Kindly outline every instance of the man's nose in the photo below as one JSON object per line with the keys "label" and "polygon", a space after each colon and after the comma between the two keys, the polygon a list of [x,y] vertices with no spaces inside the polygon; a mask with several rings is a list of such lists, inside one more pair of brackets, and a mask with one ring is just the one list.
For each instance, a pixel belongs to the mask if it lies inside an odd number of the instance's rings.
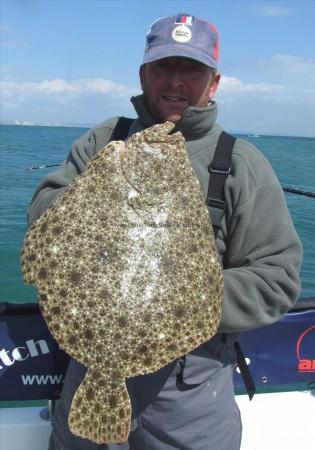
{"label": "man's nose", "polygon": [[171,71],[169,75],[168,80],[169,84],[174,88],[183,87],[185,83],[185,78],[184,80],[183,72],[180,70],[176,70],[176,69],[172,71]]}

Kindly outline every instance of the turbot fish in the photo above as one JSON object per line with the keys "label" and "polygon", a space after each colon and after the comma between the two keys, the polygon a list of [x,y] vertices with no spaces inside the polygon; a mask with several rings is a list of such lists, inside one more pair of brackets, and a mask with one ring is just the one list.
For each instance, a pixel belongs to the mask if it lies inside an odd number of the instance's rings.
{"label": "turbot fish", "polygon": [[127,441],[130,430],[131,405],[125,382],[127,378],[154,372],[210,339],[216,332],[219,325],[223,295],[223,273],[217,253],[211,224],[199,184],[187,155],[184,138],[180,132],[170,134],[175,124],[165,122],[135,134],[126,141],[113,141],[106,146],[88,163],[85,172],[76,177],[68,187],[30,228],[25,237],[22,255],[22,269],[25,282],[37,286],[40,308],[51,332],[59,344],[68,354],[87,368],[86,376],[74,395],[69,416],[69,427],[74,434],[100,444]]}

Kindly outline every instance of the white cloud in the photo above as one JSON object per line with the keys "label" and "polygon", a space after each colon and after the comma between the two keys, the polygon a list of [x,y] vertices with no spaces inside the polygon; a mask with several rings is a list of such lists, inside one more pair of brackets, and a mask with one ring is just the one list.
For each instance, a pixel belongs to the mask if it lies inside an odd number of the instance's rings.
{"label": "white cloud", "polygon": [[263,12],[263,14],[275,17],[288,16],[293,15],[295,11],[293,8],[286,8],[281,6],[271,5],[265,5],[262,10]]}
{"label": "white cloud", "polygon": [[281,84],[255,83],[247,83],[235,77],[221,76],[220,85],[215,98],[222,104],[232,104],[235,102],[248,102],[253,105],[258,103],[261,100],[267,100],[276,101],[280,99],[284,99],[287,95],[286,89]]}
{"label": "white cloud", "polygon": [[0,47],[5,48],[18,48],[27,47],[28,43],[22,40],[16,39],[15,36],[15,29],[10,26],[3,23],[0,23]]}
{"label": "white cloud", "polygon": [[5,48],[23,48],[28,46],[28,43],[24,41],[1,41],[0,46],[0,47]]}
{"label": "white cloud", "polygon": [[315,85],[314,81],[315,65],[315,59],[302,57],[288,54],[277,54],[267,60],[263,60],[259,62],[260,71],[265,74],[266,78],[277,79],[278,83],[285,87],[286,91],[291,93],[291,97],[296,96],[304,98],[306,102],[314,101],[315,97]]}
{"label": "white cloud", "polygon": [[251,8],[253,12],[267,16],[276,17],[291,16],[295,14],[295,10],[294,8],[277,5],[266,4],[261,6],[256,5]]}
{"label": "white cloud", "polygon": [[[118,99],[129,99],[131,96],[139,93],[139,88],[126,86],[106,79],[98,78],[94,79],[81,79],[69,81],[62,79],[45,80],[38,82],[26,82],[4,81],[0,82],[0,88],[2,92],[2,102],[8,106],[13,107],[28,100],[45,99],[50,102],[56,102],[64,105],[91,95],[96,94]],[[283,93],[284,89],[281,85],[277,84],[257,83],[246,83],[239,79],[234,77],[222,76],[218,96],[221,101],[232,101],[242,95],[247,95],[251,97],[254,95],[260,95],[274,97]]]}
{"label": "white cloud", "polygon": [[4,81],[0,82],[0,86],[2,93],[2,97],[4,101],[12,103],[21,103],[25,100],[31,98],[37,98],[44,95],[52,100],[59,101],[63,103],[70,101],[86,94],[95,94],[110,95],[119,98],[128,98],[138,92],[138,89],[122,85],[106,79],[81,79],[69,81],[62,79],[54,79],[50,80],[45,80],[38,82],[26,82]]}
{"label": "white cloud", "polygon": [[14,29],[12,27],[2,23],[0,23],[0,33],[10,33],[14,31]]}
{"label": "white cloud", "polygon": [[259,62],[265,65],[253,74],[257,78],[257,73],[261,74],[263,82],[247,82],[249,76],[248,72],[238,78],[226,76],[222,76],[219,89],[216,97],[218,101],[220,114],[219,121],[226,129],[239,131],[246,130],[251,132],[311,136],[315,136],[314,119],[315,103],[314,66],[313,60],[287,55],[276,55],[268,60]]}
{"label": "white cloud", "polygon": [[0,66],[0,76],[5,76],[5,75],[10,73],[12,70],[13,69],[9,66],[5,66],[4,65]]}
{"label": "white cloud", "polygon": [[313,81],[314,79],[315,67],[315,59],[309,59],[287,54],[275,54],[270,61],[265,61],[266,65],[269,65],[271,69],[277,70],[289,74],[293,74],[304,75],[308,76],[311,74]]}
{"label": "white cloud", "polygon": [[279,93],[283,92],[283,87],[277,84],[257,83],[244,83],[239,79],[234,77],[222,76],[220,83],[220,90],[224,96],[224,94],[233,94],[256,93],[271,93],[269,94]]}
{"label": "white cloud", "polygon": [[98,92],[102,94],[114,93],[119,96],[123,97],[133,95],[138,92],[138,88],[129,87],[104,79],[92,79],[90,80],[86,80],[84,89],[87,91],[93,91]]}
{"label": "white cloud", "polygon": [[[308,78],[310,75],[306,68],[307,67],[306,60],[304,68],[306,76],[299,76],[299,83],[293,81],[291,76],[287,76],[290,69],[293,71],[295,67],[295,61],[288,58],[276,58],[277,63],[281,67],[281,71],[287,75],[278,78],[278,83],[267,82],[257,83],[247,83],[236,77],[222,76],[216,98],[220,103],[229,104],[236,102],[244,102],[248,104],[257,105],[261,102],[269,102],[274,105],[295,104],[313,105],[315,109],[315,89],[314,82],[309,82]],[[302,71],[301,66],[298,70]],[[311,74],[315,73],[312,70]],[[280,67],[277,69],[280,71]]]}
{"label": "white cloud", "polygon": [[[220,123],[231,130],[250,130],[260,132],[276,132],[306,135],[314,135],[313,111],[315,107],[315,88],[313,82],[305,83],[306,76],[284,75],[294,70],[296,66],[305,72],[314,64],[313,60],[308,60],[290,55],[276,55],[268,60],[258,62],[265,67],[260,66],[261,78],[251,83],[248,72],[238,77],[222,76],[217,96],[220,110]],[[129,116],[135,115],[128,98],[140,92],[139,88],[128,86],[103,78],[66,80],[57,78],[36,82],[3,81],[0,85],[2,91],[3,119],[17,119],[32,122],[59,122],[98,123],[105,118],[119,114]],[[298,124],[297,118],[303,118],[303,124]],[[267,78],[268,67],[273,69]]]}

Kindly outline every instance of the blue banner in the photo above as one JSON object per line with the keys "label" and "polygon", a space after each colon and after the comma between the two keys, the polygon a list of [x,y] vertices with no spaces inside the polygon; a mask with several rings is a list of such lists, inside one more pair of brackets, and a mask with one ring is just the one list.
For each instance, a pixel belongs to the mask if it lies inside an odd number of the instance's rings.
{"label": "blue banner", "polygon": [[[69,358],[59,347],[48,330],[36,304],[22,304],[0,303],[0,401],[51,399],[59,398]],[[315,388],[315,307],[314,302],[307,302],[308,307],[288,313],[278,323],[243,333],[240,339],[240,343],[256,385],[257,391],[264,392],[287,390],[306,390]],[[244,392],[244,383],[236,368],[234,375],[235,389],[237,393]]]}
{"label": "blue banner", "polygon": [[[257,392],[264,392],[294,390],[306,390],[315,389],[315,311],[314,306],[310,301],[309,309],[293,311],[287,314],[279,321],[274,324],[242,333],[240,339],[240,344],[247,361],[248,365],[256,386]],[[244,384],[239,371],[235,369],[234,378],[235,392],[240,393],[244,391]]]}
{"label": "blue banner", "polygon": [[0,347],[0,401],[27,400],[50,399],[59,398],[69,358],[59,347],[47,328],[46,324],[41,315],[38,306],[34,304],[20,304],[0,303]]}

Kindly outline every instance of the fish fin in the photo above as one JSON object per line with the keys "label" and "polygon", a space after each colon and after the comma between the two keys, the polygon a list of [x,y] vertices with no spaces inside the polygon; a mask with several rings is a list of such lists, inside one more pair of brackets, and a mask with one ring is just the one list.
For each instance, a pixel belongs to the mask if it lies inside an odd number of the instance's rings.
{"label": "fish fin", "polygon": [[131,406],[128,392],[124,380],[113,382],[110,378],[95,377],[91,371],[88,371],[83,381],[76,392],[72,402],[68,421],[71,432],[76,435],[90,440],[98,444],[121,443],[127,441],[130,432],[131,416]]}

